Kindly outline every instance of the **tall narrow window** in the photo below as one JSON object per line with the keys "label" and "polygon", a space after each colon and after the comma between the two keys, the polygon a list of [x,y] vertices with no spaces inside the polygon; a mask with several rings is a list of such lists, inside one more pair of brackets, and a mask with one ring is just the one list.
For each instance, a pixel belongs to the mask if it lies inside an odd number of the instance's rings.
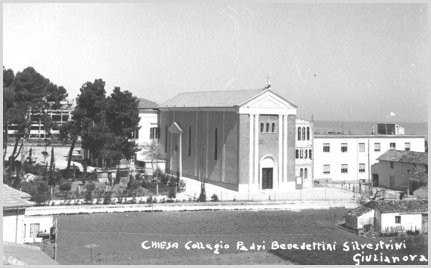
{"label": "tall narrow window", "polygon": [[305,149],[305,157],[303,158],[307,159],[308,157],[308,151],[309,150]]}
{"label": "tall narrow window", "polygon": [[296,159],[300,158],[299,157],[299,151],[300,150],[296,149]]}
{"label": "tall narrow window", "polygon": [[264,131],[264,123],[261,123],[260,126],[260,132],[263,133]]}
{"label": "tall narrow window", "polygon": [[312,159],[312,149],[309,149],[309,158]]}
{"label": "tall narrow window", "polygon": [[269,131],[270,124],[268,123],[266,123],[266,132],[270,132]]}
{"label": "tall narrow window", "polygon": [[218,144],[217,143],[218,141],[217,128],[215,128],[215,136],[214,151],[214,159],[217,160],[217,153],[218,155],[217,148]]}
{"label": "tall narrow window", "polygon": [[303,168],[301,168],[300,171],[300,177],[303,178]]}
{"label": "tall narrow window", "polygon": [[311,128],[307,127],[307,140],[310,140],[310,129]]}
{"label": "tall narrow window", "polygon": [[165,152],[167,152],[168,144],[168,127],[166,124],[165,129],[165,146],[164,144],[165,148]]}
{"label": "tall narrow window", "polygon": [[272,123],[272,132],[275,133],[275,123]]}
{"label": "tall narrow window", "polygon": [[303,150],[301,148],[300,153],[300,157],[302,160],[303,156]]}
{"label": "tall narrow window", "polygon": [[304,178],[308,178],[308,170],[306,167],[304,170]]}
{"label": "tall narrow window", "polygon": [[298,127],[298,140],[301,140],[301,129],[302,128]]}
{"label": "tall narrow window", "polygon": [[302,140],[305,140],[305,133],[306,135],[305,131],[305,127],[302,127]]}
{"label": "tall narrow window", "polygon": [[365,173],[365,163],[359,163],[359,173]]}
{"label": "tall narrow window", "polygon": [[330,166],[328,163],[327,165],[323,165],[323,174],[330,174]]}
{"label": "tall narrow window", "polygon": [[191,134],[192,130],[191,131],[191,126],[189,126],[189,130],[188,141],[188,156],[191,156],[191,142],[192,142],[191,138]]}
{"label": "tall narrow window", "polygon": [[365,152],[365,143],[359,143],[359,152]]}

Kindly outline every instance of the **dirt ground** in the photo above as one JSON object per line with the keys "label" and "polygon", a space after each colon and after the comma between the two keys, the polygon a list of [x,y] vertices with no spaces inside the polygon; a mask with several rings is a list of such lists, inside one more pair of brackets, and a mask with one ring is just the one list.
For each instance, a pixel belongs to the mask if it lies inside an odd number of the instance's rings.
{"label": "dirt ground", "polygon": [[[352,257],[357,251],[345,252],[341,250],[343,241],[357,241],[361,243],[368,243],[378,241],[356,236],[352,233],[334,227],[333,218],[328,210],[303,210],[299,212],[287,211],[211,211],[189,212],[164,212],[102,213],[86,215],[59,215],[59,236],[58,263],[63,264],[90,264],[92,258],[93,264],[132,264],[136,265],[149,264],[313,264],[354,264]],[[281,243],[323,242],[328,243],[338,242],[338,248],[335,252],[321,251],[307,251],[271,250],[271,246],[274,241]],[[413,245],[409,245],[408,252],[427,252],[427,244],[420,249]],[[332,210],[340,219],[345,211],[344,207]],[[85,245],[96,244],[92,254]],[[238,243],[243,243],[243,247],[238,247]],[[208,243],[211,249],[205,248]],[[171,248],[167,249],[169,243],[171,243]],[[217,246],[219,254],[215,254]],[[191,246],[188,250],[185,245]],[[199,247],[202,242],[203,248]]]}

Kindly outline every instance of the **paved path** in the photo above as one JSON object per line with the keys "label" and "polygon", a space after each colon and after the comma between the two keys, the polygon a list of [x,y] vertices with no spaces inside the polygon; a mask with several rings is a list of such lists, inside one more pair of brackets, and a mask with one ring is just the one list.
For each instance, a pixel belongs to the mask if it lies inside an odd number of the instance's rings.
{"label": "paved path", "polygon": [[58,265],[58,263],[48,256],[48,255],[41,251],[39,247],[20,244],[5,242],[3,242],[3,264],[20,265]]}
{"label": "paved path", "polygon": [[[270,193],[270,194],[262,192],[251,194],[240,194],[237,192],[207,183],[205,186],[207,200],[211,200],[211,195],[216,194],[219,200],[225,200],[229,201],[236,200],[262,201],[275,200],[303,201],[312,200],[353,200],[355,195],[352,191],[344,190],[339,188],[321,187],[315,187],[307,189],[284,192]],[[195,180],[186,178],[182,178],[186,183],[186,191],[177,195],[178,200],[198,198],[201,190],[201,183]]]}

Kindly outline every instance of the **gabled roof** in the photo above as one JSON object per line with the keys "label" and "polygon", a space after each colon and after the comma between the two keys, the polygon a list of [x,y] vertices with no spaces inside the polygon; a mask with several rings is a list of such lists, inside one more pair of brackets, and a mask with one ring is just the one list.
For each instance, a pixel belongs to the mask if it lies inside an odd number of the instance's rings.
{"label": "gabled roof", "polygon": [[381,156],[377,158],[377,160],[382,161],[400,162],[407,163],[419,164],[428,165],[428,157],[427,153],[418,152],[410,151],[405,151],[390,149],[382,155]]}
{"label": "gabled roof", "polygon": [[297,106],[269,89],[264,90],[262,89],[253,89],[251,90],[237,90],[215,91],[210,91],[188,92],[181,93],[174,97],[161,104],[159,107],[230,107],[239,106],[264,93],[270,91],[270,92],[286,101],[293,106],[297,108]]}
{"label": "gabled roof", "polygon": [[379,200],[377,201],[372,201],[367,204],[368,207],[371,207],[379,210],[383,213],[392,213],[411,214],[428,213],[428,200]]}
{"label": "gabled roof", "polygon": [[157,103],[153,102],[143,98],[138,98],[139,102],[138,108],[141,109],[153,109],[158,107]]}
{"label": "gabled roof", "polygon": [[355,217],[360,216],[364,214],[373,210],[373,208],[369,207],[362,206],[355,208],[351,210],[346,213],[346,216],[353,216]]}
{"label": "gabled roof", "polygon": [[2,183],[1,189],[2,187],[2,204],[4,209],[22,207],[29,207],[34,205],[34,203],[29,201],[28,201],[31,197],[29,194],[22,192]]}

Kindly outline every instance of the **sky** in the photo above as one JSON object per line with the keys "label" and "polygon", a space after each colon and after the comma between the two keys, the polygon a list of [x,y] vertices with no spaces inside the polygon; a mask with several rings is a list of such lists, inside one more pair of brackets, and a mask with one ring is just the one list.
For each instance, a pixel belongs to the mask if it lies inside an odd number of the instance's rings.
{"label": "sky", "polygon": [[3,3],[3,66],[17,72],[31,66],[54,83],[66,87],[70,98],[75,98],[84,82],[102,78],[106,83],[106,90],[109,95],[115,87],[131,91],[135,96],[161,103],[181,92],[264,88],[268,80],[272,89],[297,105],[299,117],[310,121],[312,114],[315,120],[400,122],[426,122],[428,111],[426,64],[427,4],[300,4],[277,2],[163,2],[140,3],[95,3],[91,4],[73,3]]}

